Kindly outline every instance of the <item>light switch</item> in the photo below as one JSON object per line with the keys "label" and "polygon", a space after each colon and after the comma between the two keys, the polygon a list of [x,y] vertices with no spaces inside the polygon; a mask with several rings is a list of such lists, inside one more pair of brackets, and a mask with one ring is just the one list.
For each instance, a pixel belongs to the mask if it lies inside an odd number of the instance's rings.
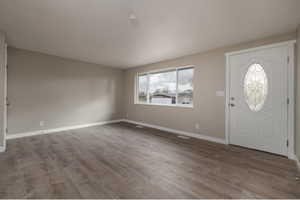
{"label": "light switch", "polygon": [[216,96],[220,97],[224,97],[225,96],[225,92],[223,91],[216,91]]}

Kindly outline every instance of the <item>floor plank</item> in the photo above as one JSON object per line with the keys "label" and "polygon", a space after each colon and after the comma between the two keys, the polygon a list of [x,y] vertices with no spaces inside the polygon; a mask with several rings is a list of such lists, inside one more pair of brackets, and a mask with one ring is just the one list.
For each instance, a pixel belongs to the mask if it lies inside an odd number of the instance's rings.
{"label": "floor plank", "polygon": [[0,198],[129,198],[300,198],[300,182],[294,178],[299,175],[294,162],[283,157],[238,147],[218,144],[196,139],[181,140],[176,135],[153,129],[146,128],[140,129],[131,124],[120,123],[116,124],[68,131],[61,133],[37,136],[12,140],[8,141],[7,152],[0,155]]}

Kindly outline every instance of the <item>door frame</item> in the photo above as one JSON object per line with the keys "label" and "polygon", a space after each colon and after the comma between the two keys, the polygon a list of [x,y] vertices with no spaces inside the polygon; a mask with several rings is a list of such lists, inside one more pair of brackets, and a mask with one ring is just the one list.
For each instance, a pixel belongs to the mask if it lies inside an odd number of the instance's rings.
{"label": "door frame", "polygon": [[3,115],[4,123],[3,130],[4,128],[4,134],[3,151],[6,151],[7,130],[7,111],[8,101],[7,103],[8,98],[7,85],[7,78],[8,72],[7,74],[8,69],[7,64],[7,44],[5,41],[4,50],[4,111]]}
{"label": "door frame", "polygon": [[294,114],[295,102],[294,96],[295,90],[295,59],[294,57],[296,40],[289,40],[291,41],[282,42],[269,45],[266,45],[248,49],[237,51],[225,53],[226,61],[226,89],[225,94],[226,92],[225,109],[225,126],[226,144],[229,145],[230,143],[230,110],[229,106],[230,98],[230,73],[231,68],[229,60],[230,57],[235,55],[253,52],[265,49],[268,49],[278,47],[287,47],[288,51],[287,53],[288,55],[287,59],[288,65],[288,97],[289,101],[288,106],[288,131],[287,129],[288,147],[287,156],[290,160],[295,158],[294,141],[295,133],[294,122],[295,118]]}
{"label": "door frame", "polygon": [[0,59],[3,59],[3,61],[0,60],[0,64],[1,70],[4,74],[3,79],[4,77],[3,83],[4,81],[3,90],[4,88],[3,99],[0,100],[3,101],[3,109],[0,114],[3,116],[3,124],[0,125],[3,126],[2,132],[0,134],[3,134],[3,146],[0,146],[0,152],[4,152],[6,149],[6,140],[7,122],[7,106],[6,102],[7,96],[7,44],[5,41],[5,37],[4,33],[0,32],[0,44],[1,52],[4,53],[0,55],[1,58]]}

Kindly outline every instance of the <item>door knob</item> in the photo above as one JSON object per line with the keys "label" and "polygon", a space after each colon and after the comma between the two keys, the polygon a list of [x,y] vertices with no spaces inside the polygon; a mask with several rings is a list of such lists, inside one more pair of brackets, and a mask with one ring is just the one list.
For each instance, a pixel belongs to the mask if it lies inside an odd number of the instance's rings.
{"label": "door knob", "polygon": [[231,107],[235,107],[235,104],[231,103],[230,105]]}

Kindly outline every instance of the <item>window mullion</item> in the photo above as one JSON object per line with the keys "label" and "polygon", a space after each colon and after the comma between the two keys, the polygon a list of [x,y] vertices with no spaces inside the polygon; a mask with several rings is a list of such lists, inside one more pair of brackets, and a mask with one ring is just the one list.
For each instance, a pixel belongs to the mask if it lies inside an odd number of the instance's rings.
{"label": "window mullion", "polygon": [[135,81],[135,97],[134,95],[135,100],[134,98],[135,103],[139,103],[139,86],[140,88],[139,81],[139,74],[137,74]]}
{"label": "window mullion", "polygon": [[178,70],[176,67],[176,105],[178,105]]}
{"label": "window mullion", "polygon": [[150,76],[149,78],[150,74],[148,72],[147,74],[147,103],[150,103],[150,96],[149,92],[150,84]]}

